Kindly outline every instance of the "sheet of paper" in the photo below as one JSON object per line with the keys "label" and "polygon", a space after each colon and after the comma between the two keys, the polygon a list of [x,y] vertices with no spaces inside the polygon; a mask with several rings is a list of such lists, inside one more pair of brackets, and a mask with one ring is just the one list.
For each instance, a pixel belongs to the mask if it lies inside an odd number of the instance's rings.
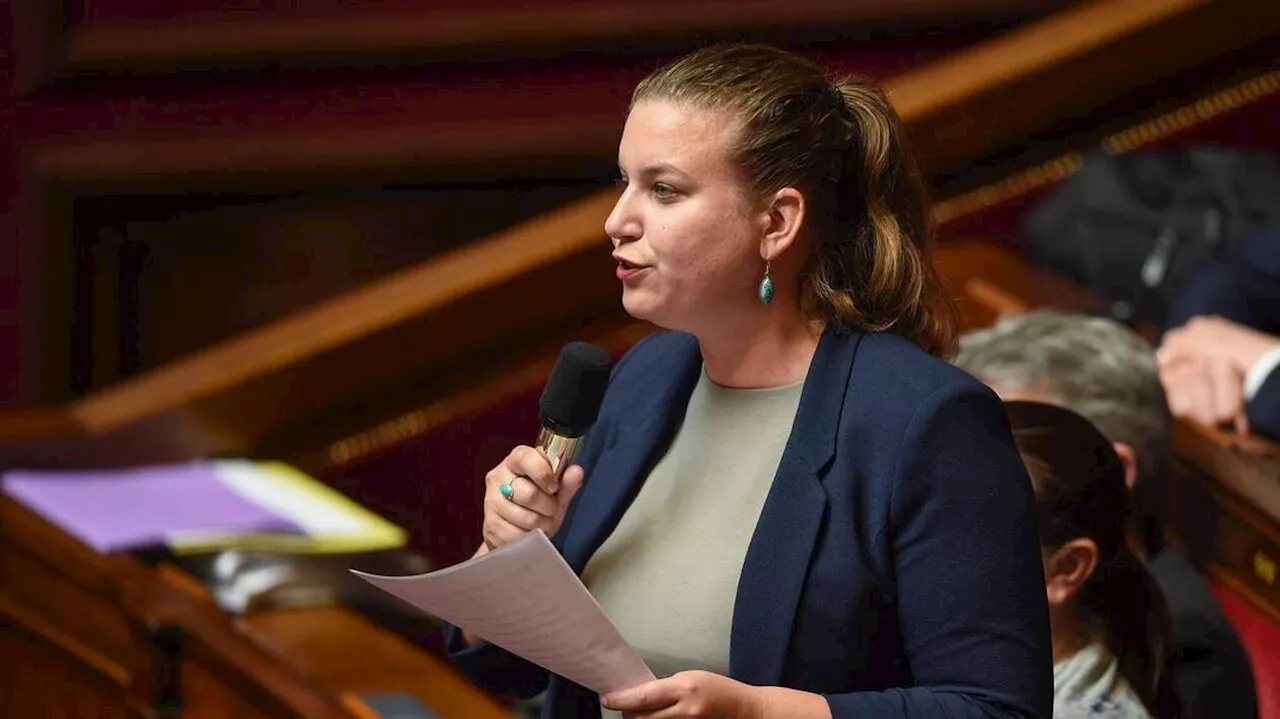
{"label": "sheet of paper", "polygon": [[602,694],[628,688],[653,679],[653,674],[625,640],[541,530],[474,559],[427,574],[399,577],[372,575],[352,570],[356,575],[416,607],[441,618],[546,669]]}

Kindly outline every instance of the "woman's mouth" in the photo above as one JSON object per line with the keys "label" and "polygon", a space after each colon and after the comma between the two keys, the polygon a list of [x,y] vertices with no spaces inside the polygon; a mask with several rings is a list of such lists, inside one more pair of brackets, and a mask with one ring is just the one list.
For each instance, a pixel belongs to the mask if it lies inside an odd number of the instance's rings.
{"label": "woman's mouth", "polygon": [[625,282],[646,269],[648,269],[647,266],[641,265],[624,260],[618,259],[616,274],[619,279]]}

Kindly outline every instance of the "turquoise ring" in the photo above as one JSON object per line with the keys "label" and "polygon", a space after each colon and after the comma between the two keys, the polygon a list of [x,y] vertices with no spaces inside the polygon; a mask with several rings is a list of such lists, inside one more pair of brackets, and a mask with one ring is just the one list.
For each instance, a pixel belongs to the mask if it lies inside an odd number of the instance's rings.
{"label": "turquoise ring", "polygon": [[513,501],[514,490],[510,482],[500,485],[500,492],[505,499]]}

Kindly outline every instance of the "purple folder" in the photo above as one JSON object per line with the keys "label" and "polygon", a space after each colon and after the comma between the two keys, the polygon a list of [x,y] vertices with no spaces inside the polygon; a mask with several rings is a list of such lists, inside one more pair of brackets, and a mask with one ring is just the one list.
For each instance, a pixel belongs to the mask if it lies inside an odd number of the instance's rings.
{"label": "purple folder", "polygon": [[169,533],[187,530],[266,532],[300,532],[295,524],[247,500],[219,479],[216,465],[205,461],[192,463],[108,471],[9,471],[0,479],[4,492],[101,553],[163,543]]}

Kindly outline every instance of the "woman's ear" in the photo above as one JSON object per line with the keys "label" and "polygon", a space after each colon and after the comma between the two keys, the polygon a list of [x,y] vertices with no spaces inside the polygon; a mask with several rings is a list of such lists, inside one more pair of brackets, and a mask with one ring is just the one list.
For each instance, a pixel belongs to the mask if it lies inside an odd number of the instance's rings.
{"label": "woman's ear", "polygon": [[1060,607],[1066,605],[1076,597],[1083,586],[1094,573],[1098,564],[1098,549],[1093,540],[1086,538],[1077,538],[1064,544],[1049,555],[1045,560],[1046,591],[1049,603],[1052,607]]}
{"label": "woman's ear", "polygon": [[795,188],[788,187],[774,192],[759,219],[762,227],[760,253],[762,259],[775,260],[795,244],[805,220],[807,208],[803,194]]}
{"label": "woman's ear", "polygon": [[1113,442],[1112,446],[1123,466],[1124,470],[1124,477],[1127,488],[1131,491],[1135,488],[1138,474],[1138,461],[1136,453],[1131,445],[1123,442]]}

